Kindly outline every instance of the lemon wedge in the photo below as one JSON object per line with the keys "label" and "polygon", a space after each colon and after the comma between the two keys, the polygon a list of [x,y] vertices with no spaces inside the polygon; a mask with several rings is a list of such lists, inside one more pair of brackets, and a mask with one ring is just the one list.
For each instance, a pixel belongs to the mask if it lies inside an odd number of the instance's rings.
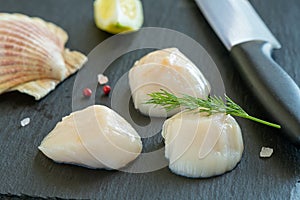
{"label": "lemon wedge", "polygon": [[97,27],[103,30],[114,34],[121,33],[127,31],[136,31],[142,26],[143,22],[143,11],[142,4],[140,0],[96,0],[94,3],[94,17]]}

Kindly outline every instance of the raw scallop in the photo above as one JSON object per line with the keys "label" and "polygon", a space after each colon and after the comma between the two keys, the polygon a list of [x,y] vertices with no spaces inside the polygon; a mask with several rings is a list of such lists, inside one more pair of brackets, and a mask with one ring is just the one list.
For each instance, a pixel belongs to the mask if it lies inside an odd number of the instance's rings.
{"label": "raw scallop", "polygon": [[207,98],[210,92],[210,85],[198,68],[185,56],[176,48],[170,48],[153,52],[145,56],[135,63],[129,72],[129,82],[133,100],[136,109],[139,109],[143,114],[155,117],[163,117],[172,115],[180,111],[179,108],[168,113],[161,106],[146,104],[145,103],[149,98],[148,94],[160,91],[161,88],[178,96],[185,94],[205,99]]}
{"label": "raw scallop", "polygon": [[163,126],[162,134],[165,140],[166,147],[165,152],[165,156],[169,161],[169,167],[172,172],[183,176],[195,178],[205,177],[209,177],[222,174],[233,169],[237,165],[241,158],[243,150],[243,141],[240,127],[232,116],[223,114],[216,114],[209,116],[193,111],[182,111],[166,121]]}
{"label": "raw scallop", "polygon": [[91,168],[95,168],[118,169],[125,166],[130,162],[137,158],[142,149],[142,143],[140,137],[129,123],[114,111],[107,107],[98,105],[94,105],[80,111],[77,111],[68,116],[63,118],[42,142],[39,148],[46,156],[59,163],[69,163],[84,166]]}
{"label": "raw scallop", "polygon": [[59,27],[53,24],[38,18],[33,18],[20,14],[14,14],[0,13],[0,94],[11,91],[17,90],[35,97],[37,101],[45,96],[56,87],[56,85],[75,72],[84,65],[87,59],[82,53],[75,51],[71,51],[65,48],[64,46],[68,39],[67,33]]}

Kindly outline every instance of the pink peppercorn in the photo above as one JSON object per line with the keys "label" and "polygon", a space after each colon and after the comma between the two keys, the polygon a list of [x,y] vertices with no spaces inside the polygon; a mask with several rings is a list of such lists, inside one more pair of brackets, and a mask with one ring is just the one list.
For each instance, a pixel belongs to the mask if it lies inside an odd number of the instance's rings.
{"label": "pink peppercorn", "polygon": [[108,85],[104,85],[103,87],[103,91],[105,95],[108,95],[110,93],[111,89],[112,88]]}
{"label": "pink peppercorn", "polygon": [[90,97],[92,94],[92,90],[88,88],[85,88],[83,91],[83,95],[86,97]]}

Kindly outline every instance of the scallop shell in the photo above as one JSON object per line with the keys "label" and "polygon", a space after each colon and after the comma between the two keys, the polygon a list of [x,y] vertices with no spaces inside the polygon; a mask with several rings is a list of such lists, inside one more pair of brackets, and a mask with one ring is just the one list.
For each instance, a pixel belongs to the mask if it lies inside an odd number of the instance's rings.
{"label": "scallop shell", "polygon": [[37,100],[41,99],[57,86],[56,85],[81,68],[87,59],[86,56],[79,52],[69,50],[64,47],[68,39],[67,33],[59,27],[51,23],[45,21],[39,18],[33,18],[20,14],[14,14],[0,13],[0,94],[7,92],[16,90],[32,96]]}

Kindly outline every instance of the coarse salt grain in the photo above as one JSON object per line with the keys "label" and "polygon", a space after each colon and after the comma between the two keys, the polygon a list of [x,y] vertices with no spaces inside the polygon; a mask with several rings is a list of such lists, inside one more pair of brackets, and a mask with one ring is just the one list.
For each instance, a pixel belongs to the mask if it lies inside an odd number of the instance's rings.
{"label": "coarse salt grain", "polygon": [[261,151],[260,152],[260,157],[262,158],[266,158],[271,157],[273,153],[273,149],[271,148],[266,147],[262,147]]}
{"label": "coarse salt grain", "polygon": [[102,74],[98,74],[98,81],[100,85],[102,85],[108,83],[109,79],[108,81],[108,77],[107,77]]}
{"label": "coarse salt grain", "polygon": [[30,122],[30,118],[23,118],[25,119],[21,120],[21,125],[22,127],[27,126]]}

